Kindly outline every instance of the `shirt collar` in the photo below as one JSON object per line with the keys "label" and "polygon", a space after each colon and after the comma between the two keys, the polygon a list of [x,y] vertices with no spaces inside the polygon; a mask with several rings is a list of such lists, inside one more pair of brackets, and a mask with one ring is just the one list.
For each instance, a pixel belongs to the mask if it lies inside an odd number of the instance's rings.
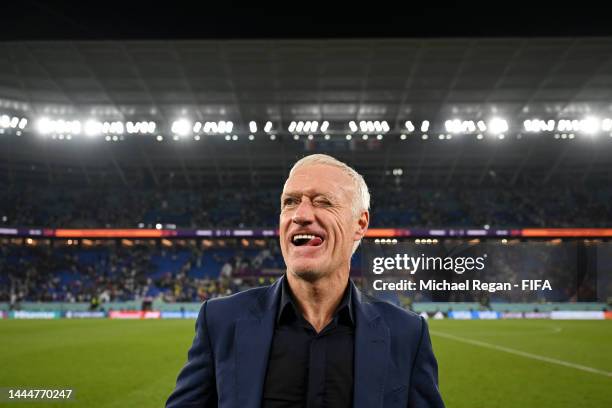
{"label": "shirt collar", "polygon": [[[299,308],[295,302],[291,289],[285,276],[282,283],[281,290],[281,298],[276,320],[277,324],[287,321],[283,319],[291,319],[300,316]],[[338,317],[338,322],[352,326],[354,326],[354,318],[352,296],[351,285],[348,283],[340,303],[334,314],[334,318]]]}

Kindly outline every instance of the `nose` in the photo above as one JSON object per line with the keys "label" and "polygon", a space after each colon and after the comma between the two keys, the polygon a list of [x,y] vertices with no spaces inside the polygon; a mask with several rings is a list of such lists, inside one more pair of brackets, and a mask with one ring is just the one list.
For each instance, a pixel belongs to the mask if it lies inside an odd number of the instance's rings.
{"label": "nose", "polygon": [[293,222],[299,225],[308,225],[314,221],[314,216],[312,204],[308,198],[303,198],[298,206],[295,211],[292,217],[292,222]]}

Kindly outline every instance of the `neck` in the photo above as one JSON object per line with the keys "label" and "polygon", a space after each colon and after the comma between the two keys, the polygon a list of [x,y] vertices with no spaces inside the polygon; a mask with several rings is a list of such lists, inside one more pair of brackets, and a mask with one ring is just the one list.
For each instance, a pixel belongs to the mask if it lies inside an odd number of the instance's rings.
{"label": "neck", "polygon": [[308,281],[298,276],[294,273],[287,271],[286,278],[302,315],[313,327],[318,334],[332,319],[334,313],[340,304],[348,283],[348,272],[324,277],[320,278],[315,281]]}

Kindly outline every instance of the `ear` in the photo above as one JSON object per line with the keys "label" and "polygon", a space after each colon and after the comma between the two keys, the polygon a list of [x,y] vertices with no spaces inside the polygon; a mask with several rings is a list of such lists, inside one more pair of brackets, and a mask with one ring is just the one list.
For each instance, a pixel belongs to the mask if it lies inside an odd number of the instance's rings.
{"label": "ear", "polygon": [[369,224],[369,211],[365,210],[367,211],[362,211],[357,221],[357,228],[355,231],[355,241],[361,240],[364,236],[368,228]]}

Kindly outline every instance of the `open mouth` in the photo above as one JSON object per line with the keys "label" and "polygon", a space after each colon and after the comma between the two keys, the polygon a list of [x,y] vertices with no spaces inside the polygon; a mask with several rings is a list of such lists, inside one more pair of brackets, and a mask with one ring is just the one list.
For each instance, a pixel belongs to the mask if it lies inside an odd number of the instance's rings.
{"label": "open mouth", "polygon": [[323,242],[323,238],[317,235],[313,234],[297,234],[293,236],[291,241],[293,245],[298,246],[320,246]]}

